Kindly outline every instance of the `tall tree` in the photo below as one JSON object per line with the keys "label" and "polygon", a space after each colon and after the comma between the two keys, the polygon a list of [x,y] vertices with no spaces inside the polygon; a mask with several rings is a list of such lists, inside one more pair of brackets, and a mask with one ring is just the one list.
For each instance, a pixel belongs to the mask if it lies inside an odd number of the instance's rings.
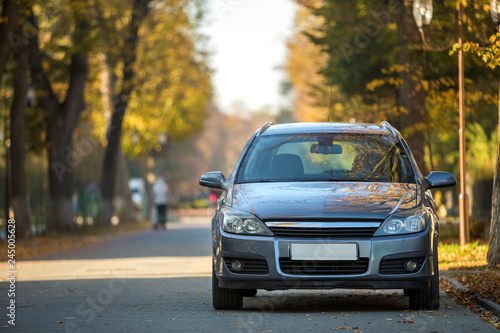
{"label": "tall tree", "polygon": [[[487,259],[489,266],[494,267],[500,265],[500,129],[499,131],[497,144],[496,159],[496,164],[495,169],[493,190],[492,201],[492,216],[491,221],[489,247],[487,257]],[[499,92],[499,129],[500,127],[500,90]],[[500,57],[499,53],[496,58]]]}
{"label": "tall tree", "polygon": [[[11,168],[12,196],[12,206],[16,221],[16,238],[24,238],[32,236],[30,220],[27,209],[26,194],[26,174],[25,165],[26,143],[25,131],[26,115],[26,102],[27,90],[29,49],[27,43],[17,43],[14,48],[14,59],[16,67],[14,71],[13,82],[14,91],[11,112],[10,126],[11,140],[11,147],[10,151],[11,157],[11,164],[16,167]],[[18,22],[15,32],[19,37],[23,34],[23,26]]]}
{"label": "tall tree", "polygon": [[[63,101],[60,102],[47,73],[42,61],[43,56],[39,43],[39,33],[34,34],[29,38],[31,77],[37,91],[37,99],[39,106],[43,108],[47,127],[46,134],[48,144],[50,208],[51,215],[49,228],[58,231],[74,231],[72,199],[74,189],[73,178],[73,133],[78,123],[80,115],[85,108],[84,97],[84,89],[87,77],[87,54],[89,46],[88,42],[90,25],[88,14],[88,3],[71,0],[69,4],[72,17],[74,21],[74,27],[70,35],[72,49],[68,53],[70,59],[67,69],[69,83],[65,89]],[[34,14],[31,19],[33,27],[38,27]]]}
{"label": "tall tree", "polygon": [[[297,10],[295,18],[293,35],[289,39],[287,43],[288,51],[288,57],[285,69],[288,75],[293,88],[293,103],[294,113],[300,121],[327,121],[329,117],[329,103],[330,99],[328,86],[325,82],[324,77],[318,73],[326,64],[327,60],[327,55],[322,52],[321,47],[313,43],[306,34],[317,36],[316,30],[321,26],[322,20],[312,14],[310,7],[300,6]],[[311,1],[310,6],[319,7],[322,1]],[[337,115],[332,118],[335,121],[346,120],[338,115]],[[331,89],[338,93],[338,85]]]}
{"label": "tall tree", "polygon": [[402,68],[399,72],[399,77],[401,81],[398,94],[398,106],[403,114],[400,118],[401,127],[406,129],[414,127],[407,135],[406,139],[417,162],[420,170],[425,175],[429,172],[425,160],[425,147],[426,147],[424,115],[426,92],[421,84],[424,80],[424,68],[418,58],[422,58],[423,52],[415,51],[415,45],[420,42],[420,38],[417,26],[413,17],[413,12],[412,7],[405,0],[399,0],[401,1],[398,5],[402,10],[397,20],[398,28],[397,34],[398,38],[398,52],[399,64]]}
{"label": "tall tree", "polygon": [[116,96],[116,100],[112,102],[112,113],[111,120],[107,134],[107,144],[103,164],[101,183],[102,203],[102,220],[106,223],[110,223],[113,212],[113,200],[119,157],[121,153],[121,147],[120,142],[122,130],[122,125],[125,114],[134,86],[135,64],[139,39],[139,27],[148,13],[150,0],[134,0],[132,6],[132,13],[128,26],[125,31],[125,39],[121,51],[121,55],[123,63],[123,75],[120,89]]}
{"label": "tall tree", "polygon": [[[109,222],[113,209],[112,204],[115,188],[113,176],[117,158],[113,161],[112,156],[118,156],[122,153],[132,157],[147,154],[153,150],[158,151],[165,147],[167,141],[182,139],[201,130],[208,103],[211,97],[210,71],[206,64],[206,55],[202,49],[202,40],[196,30],[199,18],[194,9],[198,9],[198,1],[157,1],[150,9],[133,18],[135,24],[140,24],[139,31],[131,29],[132,16],[122,24],[122,16],[111,14],[117,10],[112,7],[100,6],[96,12],[97,22],[103,22],[103,35],[115,36],[112,47],[103,46],[103,53],[98,61],[101,65],[98,69],[101,79],[99,87],[94,86],[92,95],[89,99],[93,106],[92,118],[96,134],[107,146],[101,183],[104,202],[102,216],[104,222]],[[134,50],[134,59],[116,51],[121,49]],[[124,73],[126,61],[130,64],[129,70],[132,74],[126,81]],[[133,34],[137,38],[121,40],[121,36],[129,36]],[[112,110],[108,119],[106,109]],[[127,101],[118,108],[120,101]],[[114,20],[103,20],[107,16]],[[133,15],[135,11],[128,11]]]}
{"label": "tall tree", "polygon": [[[498,134],[494,180],[492,198],[492,206],[489,247],[487,257],[488,265],[491,267],[497,267],[500,263],[500,90],[499,88],[498,113]],[[488,38],[489,44],[484,39],[481,43],[471,42],[464,43],[464,50],[475,54],[491,69],[497,69],[500,65],[500,20],[497,16],[497,24],[499,24],[497,31]]]}

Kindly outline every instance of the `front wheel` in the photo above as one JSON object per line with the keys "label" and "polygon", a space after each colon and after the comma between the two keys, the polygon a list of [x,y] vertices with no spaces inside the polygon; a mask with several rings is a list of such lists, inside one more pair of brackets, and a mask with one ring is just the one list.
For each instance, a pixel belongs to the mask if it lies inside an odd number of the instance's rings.
{"label": "front wheel", "polygon": [[414,289],[408,290],[409,297],[410,309],[415,310],[435,310],[439,309],[440,305],[439,286],[439,278],[438,255],[437,248],[434,252],[433,260],[434,266],[434,275],[431,280],[431,286],[427,288],[421,289]]}
{"label": "front wheel", "polygon": [[237,289],[219,288],[219,281],[214,271],[212,269],[212,301],[214,309],[219,310],[237,310],[242,308],[243,302],[243,290]]}

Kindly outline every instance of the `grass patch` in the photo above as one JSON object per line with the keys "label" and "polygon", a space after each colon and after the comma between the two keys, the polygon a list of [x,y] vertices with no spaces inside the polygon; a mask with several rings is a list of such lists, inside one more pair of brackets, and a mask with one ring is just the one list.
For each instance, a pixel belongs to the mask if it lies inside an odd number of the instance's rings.
{"label": "grass patch", "polygon": [[439,260],[440,270],[468,270],[487,271],[491,271],[491,268],[488,268],[486,258],[488,250],[488,245],[476,242],[474,243],[468,244],[462,247],[458,244],[447,244],[439,243]]}

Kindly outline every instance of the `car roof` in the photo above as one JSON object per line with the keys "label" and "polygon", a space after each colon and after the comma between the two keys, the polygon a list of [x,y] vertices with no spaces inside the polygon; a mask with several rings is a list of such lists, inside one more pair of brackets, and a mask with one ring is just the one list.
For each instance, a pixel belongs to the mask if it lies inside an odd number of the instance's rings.
{"label": "car roof", "polygon": [[391,134],[391,131],[386,126],[382,125],[363,123],[342,123],[322,122],[320,123],[293,123],[273,125],[263,128],[260,132],[260,136],[288,134],[299,134],[312,133],[316,134],[321,133],[353,133],[376,134]]}

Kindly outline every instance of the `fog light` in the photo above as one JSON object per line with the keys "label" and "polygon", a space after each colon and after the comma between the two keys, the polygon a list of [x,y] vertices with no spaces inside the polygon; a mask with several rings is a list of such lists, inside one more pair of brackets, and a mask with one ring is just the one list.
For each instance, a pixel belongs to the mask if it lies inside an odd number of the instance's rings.
{"label": "fog light", "polygon": [[233,261],[232,260],[231,267],[232,269],[237,272],[241,271],[243,268],[243,263],[241,261],[237,260]]}
{"label": "fog light", "polygon": [[412,260],[409,260],[405,262],[405,269],[410,272],[412,272],[416,270],[417,268],[417,264],[416,262]]}

